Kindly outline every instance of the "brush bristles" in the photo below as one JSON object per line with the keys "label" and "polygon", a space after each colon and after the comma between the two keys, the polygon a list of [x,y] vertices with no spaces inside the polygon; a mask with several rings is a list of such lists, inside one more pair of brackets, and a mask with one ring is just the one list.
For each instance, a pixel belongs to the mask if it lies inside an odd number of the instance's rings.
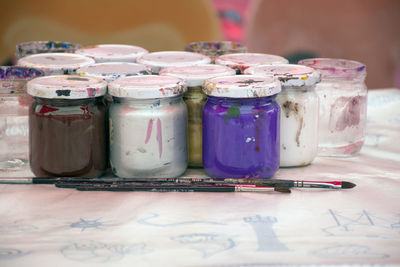
{"label": "brush bristles", "polygon": [[350,182],[342,181],[342,189],[348,189],[352,188],[356,186],[356,184]]}

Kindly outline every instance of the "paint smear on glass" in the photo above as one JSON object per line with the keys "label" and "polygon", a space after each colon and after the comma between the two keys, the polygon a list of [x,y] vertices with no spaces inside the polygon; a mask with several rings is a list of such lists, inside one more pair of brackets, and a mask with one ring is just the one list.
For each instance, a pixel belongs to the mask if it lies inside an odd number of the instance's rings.
{"label": "paint smear on glass", "polygon": [[153,124],[153,119],[150,119],[148,123],[147,132],[145,142],[146,145],[149,141],[151,136]]}
{"label": "paint smear on glass", "polygon": [[159,153],[160,159],[162,155],[162,135],[161,124],[161,120],[159,119],[157,119],[157,139],[158,143]]}

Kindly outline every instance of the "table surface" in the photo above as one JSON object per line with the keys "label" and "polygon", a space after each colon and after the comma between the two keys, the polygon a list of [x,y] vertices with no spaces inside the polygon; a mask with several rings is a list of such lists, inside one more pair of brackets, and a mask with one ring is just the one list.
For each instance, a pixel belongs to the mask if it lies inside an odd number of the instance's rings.
{"label": "table surface", "polygon": [[[365,264],[400,265],[400,89],[395,89],[369,90],[367,132],[364,146],[358,156],[349,158],[329,158],[317,157],[311,165],[305,167],[280,169],[274,178],[313,180],[345,180],[358,184],[355,188],[347,190],[293,189],[291,194],[271,192],[265,193],[201,193],[109,192],[82,192],[71,189],[59,189],[51,185],[20,185],[0,184],[0,266],[144,266],[244,266],[330,264]],[[2,177],[30,175],[28,173],[0,173]]]}

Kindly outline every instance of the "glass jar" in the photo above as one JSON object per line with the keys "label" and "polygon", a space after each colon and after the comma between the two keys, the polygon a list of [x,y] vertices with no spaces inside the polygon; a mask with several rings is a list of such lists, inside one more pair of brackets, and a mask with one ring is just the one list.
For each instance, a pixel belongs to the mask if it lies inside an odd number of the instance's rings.
{"label": "glass jar", "polygon": [[80,177],[98,177],[105,171],[107,162],[105,132],[105,107],[103,99],[108,84],[99,78],[70,75],[57,75],[38,78],[28,82],[28,93],[35,98],[29,112],[29,138],[31,170],[36,176],[43,177],[65,176]]}
{"label": "glass jar", "polygon": [[215,64],[224,65],[232,68],[236,70],[237,74],[243,74],[245,70],[250,67],[258,65],[273,64],[287,64],[288,60],[280,56],[260,53],[237,53],[233,54],[228,54],[220,56],[215,59]]}
{"label": "glass jar", "polygon": [[279,65],[262,65],[246,69],[244,73],[255,75],[273,75],[279,79],[282,84],[282,91],[278,94],[276,99],[281,108],[280,123],[280,167],[289,167],[304,166],[310,164],[316,156],[318,151],[318,126],[319,104],[318,96],[315,91],[315,86],[320,80],[320,74],[313,69],[302,65],[285,64]]}
{"label": "glass jar", "polygon": [[19,43],[16,47],[16,52],[15,56],[17,60],[23,57],[34,54],[47,53],[54,53],[58,52],[67,53],[74,53],[76,49],[80,48],[81,46],[80,44],[68,42],[56,41],[34,41],[30,42]]}
{"label": "glass jar", "polygon": [[202,83],[207,79],[220,76],[234,75],[235,71],[232,69],[224,66],[208,64],[206,65],[201,65],[182,67],[173,67],[162,70],[159,75],[173,76],[184,80],[188,88],[187,92],[185,93],[183,97],[188,109],[188,130],[189,152],[189,166],[194,167],[202,167],[202,110],[206,100],[206,96],[202,91]]}
{"label": "glass jar", "polygon": [[163,51],[159,52],[155,52],[146,54],[139,57],[138,56],[137,63],[145,65],[150,68],[153,74],[157,74],[163,69],[169,67],[175,67],[188,66],[208,64],[211,62],[210,58],[204,55],[196,53],[180,51]]}
{"label": "glass jar", "polygon": [[203,89],[207,96],[207,101],[203,110],[203,166],[207,174],[216,178],[269,178],[276,172],[279,167],[279,123],[280,109],[275,100],[275,96],[281,89],[281,83],[273,76],[265,77],[246,75],[218,77],[206,80],[203,85]]}
{"label": "glass jar", "polygon": [[90,65],[95,63],[93,59],[81,55],[69,53],[44,53],[40,54],[37,54],[24,57],[18,60],[17,65],[19,66],[35,68],[40,70],[44,72],[46,76],[55,75],[72,74],[76,74],[77,69],[85,66]]}
{"label": "glass jar", "polygon": [[186,45],[184,49],[185,51],[199,53],[210,57],[213,62],[216,57],[226,54],[239,53],[246,53],[248,49],[245,45],[237,42],[227,41],[218,41],[220,42],[214,41],[206,41],[202,42],[193,42]]}
{"label": "glass jar", "polygon": [[319,151],[318,155],[325,156],[349,156],[354,155],[359,152],[364,142],[366,123],[367,101],[367,88],[365,84],[366,70],[366,66],[359,62],[341,59],[319,58],[302,60],[298,63],[318,70],[321,74],[321,81],[315,88],[320,100],[319,125]]}
{"label": "glass jar", "polygon": [[102,44],[98,45],[92,46],[87,46],[77,50],[76,53],[85,56],[92,58],[98,63],[111,62],[136,62],[136,60],[139,56],[149,53],[146,49],[137,46],[117,44]]}
{"label": "glass jar", "polygon": [[43,76],[43,72],[32,68],[28,68],[8,66],[0,66],[0,171],[14,171],[23,170],[29,167],[28,160],[28,111],[33,99],[26,93],[26,82],[37,77]]}
{"label": "glass jar", "polygon": [[187,109],[182,97],[186,89],[182,80],[173,77],[149,75],[118,78],[109,84],[109,94],[114,97],[109,112],[110,142],[110,163],[113,174],[123,178],[161,178],[176,177],[182,174],[187,168]]}

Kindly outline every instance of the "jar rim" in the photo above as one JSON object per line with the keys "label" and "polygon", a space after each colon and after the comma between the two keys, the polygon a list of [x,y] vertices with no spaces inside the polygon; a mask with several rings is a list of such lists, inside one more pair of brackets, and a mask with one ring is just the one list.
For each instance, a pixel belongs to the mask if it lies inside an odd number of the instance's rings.
{"label": "jar rim", "polygon": [[137,57],[148,53],[149,51],[141,47],[137,46],[130,45],[124,44],[99,44],[97,45],[87,46],[77,49],[75,53],[92,58],[99,63],[101,62],[114,61],[135,62]]}

